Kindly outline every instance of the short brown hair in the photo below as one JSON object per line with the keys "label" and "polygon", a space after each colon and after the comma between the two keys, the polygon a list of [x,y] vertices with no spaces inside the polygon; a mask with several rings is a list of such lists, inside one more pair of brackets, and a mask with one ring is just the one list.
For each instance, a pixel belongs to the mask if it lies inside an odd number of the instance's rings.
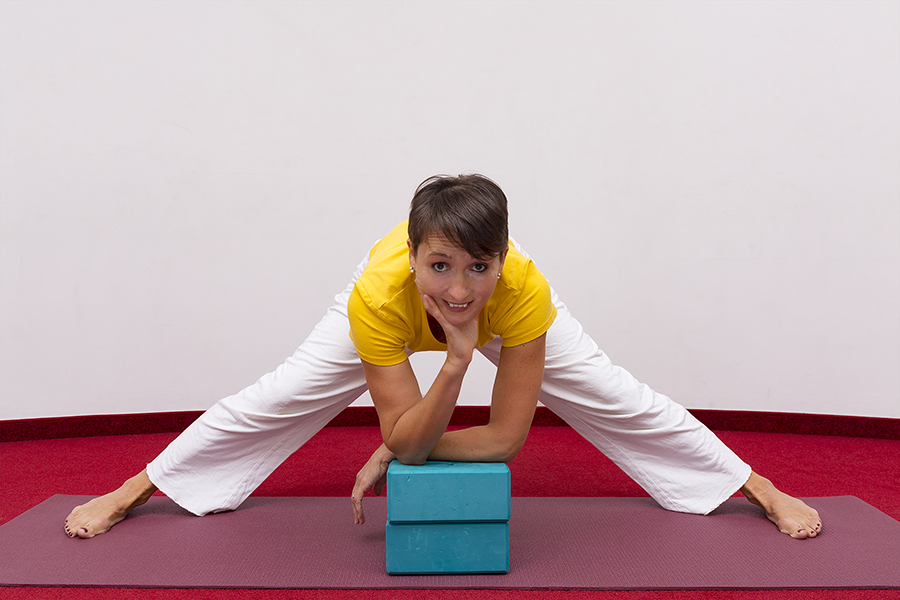
{"label": "short brown hair", "polygon": [[497,257],[508,245],[508,213],[506,196],[498,185],[483,175],[471,174],[458,176],[438,175],[428,178],[417,188],[410,206],[408,233],[413,252],[417,251],[418,245],[427,238],[435,235],[443,237],[453,244],[462,248],[474,258],[482,260]]}

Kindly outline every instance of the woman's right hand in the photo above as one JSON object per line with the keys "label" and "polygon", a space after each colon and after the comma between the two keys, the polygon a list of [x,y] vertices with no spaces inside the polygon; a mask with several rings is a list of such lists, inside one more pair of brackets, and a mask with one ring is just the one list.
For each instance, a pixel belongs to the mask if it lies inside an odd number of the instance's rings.
{"label": "woman's right hand", "polygon": [[457,326],[453,325],[446,319],[437,303],[428,294],[420,293],[423,304],[426,310],[440,325],[446,337],[447,349],[447,356],[466,365],[470,364],[478,339],[478,321],[477,316],[461,325]]}

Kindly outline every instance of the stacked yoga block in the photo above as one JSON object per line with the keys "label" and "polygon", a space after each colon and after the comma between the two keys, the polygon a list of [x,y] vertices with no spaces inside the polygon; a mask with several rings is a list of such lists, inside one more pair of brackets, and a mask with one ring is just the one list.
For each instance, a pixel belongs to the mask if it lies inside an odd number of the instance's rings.
{"label": "stacked yoga block", "polygon": [[469,573],[507,573],[509,569],[510,470],[504,463],[462,463],[429,461],[419,466],[405,465],[395,460],[390,464],[387,474],[386,566],[388,574]]}

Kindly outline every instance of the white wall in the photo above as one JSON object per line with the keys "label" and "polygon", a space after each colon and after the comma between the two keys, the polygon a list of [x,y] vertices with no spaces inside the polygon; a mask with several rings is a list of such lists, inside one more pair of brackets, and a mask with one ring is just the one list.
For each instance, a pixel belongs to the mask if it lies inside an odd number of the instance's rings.
{"label": "white wall", "polygon": [[[0,283],[0,418],[201,409],[256,379],[293,351],[344,284],[372,241],[403,217],[416,184],[432,173],[483,172],[502,184],[511,201],[512,231],[607,353],[640,378],[691,407],[900,417],[900,2],[358,2],[4,2],[0,3],[0,175],[2,279]],[[469,376],[462,403],[486,404],[491,374],[485,363]]]}

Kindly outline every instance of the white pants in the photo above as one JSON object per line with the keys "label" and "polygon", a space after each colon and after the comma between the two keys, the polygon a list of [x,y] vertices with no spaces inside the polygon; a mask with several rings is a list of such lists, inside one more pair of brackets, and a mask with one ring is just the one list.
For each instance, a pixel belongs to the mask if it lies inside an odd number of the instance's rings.
{"label": "white pants", "polygon": [[[279,465],[367,389],[361,363],[349,337],[347,307],[352,281],[303,343],[283,365],[235,395],[227,397],[208,410],[146,467],[151,481],[178,504],[196,515],[234,509]],[[704,514],[713,510],[746,482],[751,470],[711,432],[680,405],[635,380],[627,371],[612,364],[553,292],[558,315],[547,334],[545,371],[539,400],[617,464],[667,510]],[[495,365],[499,362],[501,340],[497,339],[479,350]],[[358,268],[353,281],[363,272],[366,260]]]}

